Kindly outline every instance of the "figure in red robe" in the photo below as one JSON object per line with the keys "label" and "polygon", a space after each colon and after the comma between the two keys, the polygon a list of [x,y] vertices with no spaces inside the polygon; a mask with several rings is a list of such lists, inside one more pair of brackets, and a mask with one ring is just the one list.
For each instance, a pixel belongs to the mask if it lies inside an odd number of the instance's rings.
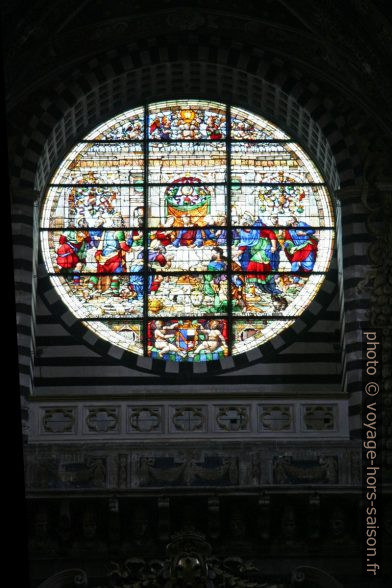
{"label": "figure in red robe", "polygon": [[[310,228],[310,225],[302,221],[299,222],[296,217],[292,216],[290,222],[290,228],[285,230],[285,241],[283,245],[287,259],[291,262],[291,268],[293,272],[300,272],[309,273],[313,270],[317,256],[318,240],[314,236],[315,230]],[[297,274],[293,279],[294,283],[300,281]]]}

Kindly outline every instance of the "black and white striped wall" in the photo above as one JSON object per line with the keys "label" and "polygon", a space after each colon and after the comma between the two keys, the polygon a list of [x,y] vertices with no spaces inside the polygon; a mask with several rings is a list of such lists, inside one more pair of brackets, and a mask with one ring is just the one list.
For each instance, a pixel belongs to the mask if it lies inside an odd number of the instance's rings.
{"label": "black and white striped wall", "polygon": [[[115,50],[83,64],[70,78],[54,85],[49,96],[37,109],[13,154],[12,174],[17,312],[22,394],[39,396],[91,395],[149,393],[158,388],[191,384],[175,371],[165,373],[163,378],[151,372],[148,358],[140,359],[131,366],[121,350],[109,348],[82,331],[76,332],[72,316],[55,298],[55,293],[46,291],[47,281],[45,275],[37,282],[34,271],[37,262],[38,234],[34,224],[34,213],[50,176],[71,147],[93,127],[117,113],[150,100],[190,97],[227,101],[269,118],[296,139],[318,165],[332,191],[354,184],[359,172],[359,159],[355,152],[355,139],[348,134],[343,116],[336,116],[333,104],[325,99],[322,91],[281,58],[251,47],[225,44],[218,50],[219,40],[210,41],[195,34],[190,40],[174,45],[169,38],[152,39],[148,44]],[[321,291],[304,315],[296,321],[295,328],[285,332],[273,342],[264,359],[256,349],[242,362],[222,366],[230,371],[200,373],[197,380],[200,390],[221,391],[251,385],[254,391],[308,392],[338,394],[342,393],[341,360],[339,348],[340,315],[350,307],[340,307],[337,293],[338,269],[335,261]],[[347,389],[352,395],[351,410],[355,417],[359,400],[350,380],[351,358],[345,353]],[[344,212],[343,241],[348,247],[351,219]],[[352,343],[346,330],[346,346]]]}

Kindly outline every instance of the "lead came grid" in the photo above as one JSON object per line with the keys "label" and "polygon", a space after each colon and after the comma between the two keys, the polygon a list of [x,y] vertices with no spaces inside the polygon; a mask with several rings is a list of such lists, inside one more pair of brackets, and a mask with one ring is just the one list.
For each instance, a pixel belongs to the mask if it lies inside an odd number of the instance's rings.
{"label": "lead came grid", "polygon": [[54,287],[75,316],[101,337],[136,354],[177,361],[206,361],[244,352],[267,341],[292,324],[316,295],[330,263],[334,237],[332,209],[327,187],[314,164],[286,134],[267,121],[240,109],[216,103],[195,100],[158,103],[129,111],[100,126],[74,148],[53,177],[46,196],[41,217],[41,238],[44,260]]}

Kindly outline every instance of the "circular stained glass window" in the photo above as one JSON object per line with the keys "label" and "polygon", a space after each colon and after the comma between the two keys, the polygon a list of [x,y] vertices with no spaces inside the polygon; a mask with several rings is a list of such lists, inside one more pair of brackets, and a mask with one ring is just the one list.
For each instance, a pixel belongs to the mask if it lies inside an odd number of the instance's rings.
{"label": "circular stained glass window", "polygon": [[310,303],[321,286],[330,262],[333,245],[333,213],[328,189],[319,171],[297,143],[270,122],[245,110],[203,100],[178,100],[156,103],[122,113],[88,134],[67,156],[53,177],[45,196],[41,218],[41,240],[44,259],[51,281],[59,296],[79,321],[101,338],[132,353],[175,362],[203,362],[243,353],[266,342],[291,325]]}

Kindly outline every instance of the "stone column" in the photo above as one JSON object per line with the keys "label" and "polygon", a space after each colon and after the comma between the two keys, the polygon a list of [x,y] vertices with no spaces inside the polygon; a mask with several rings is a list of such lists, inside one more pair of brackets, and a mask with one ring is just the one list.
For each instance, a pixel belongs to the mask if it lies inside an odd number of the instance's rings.
{"label": "stone column", "polygon": [[342,387],[347,392],[349,399],[349,413],[350,433],[352,438],[360,438],[361,434],[362,371],[362,331],[369,326],[370,295],[366,283],[371,271],[371,263],[368,252],[374,239],[369,234],[367,223],[368,210],[364,198],[365,186],[349,186],[337,191],[338,204],[337,209],[337,233],[340,315],[342,339]]}
{"label": "stone column", "polygon": [[27,399],[32,392],[33,384],[34,357],[35,343],[34,337],[35,327],[36,272],[39,236],[38,231],[38,207],[34,204],[37,200],[37,193],[32,189],[12,188],[11,193],[12,200],[11,210],[14,274],[16,322],[16,328],[18,352],[19,376],[19,383],[21,396],[23,432],[27,433],[28,426],[27,419]]}
{"label": "stone column", "polygon": [[376,200],[377,206],[370,216],[369,229],[370,233],[376,237],[375,245],[369,255],[372,265],[372,280],[370,294],[370,322],[382,335],[382,391],[382,443],[383,479],[385,483],[391,483],[392,479],[392,177],[379,179],[375,182]]}
{"label": "stone column", "polygon": [[360,417],[362,356],[361,351],[362,330],[366,328],[377,329],[382,338],[382,360],[383,446],[383,462],[390,468],[392,464],[391,452],[392,444],[392,389],[391,368],[392,346],[391,340],[392,326],[392,178],[373,180],[371,184],[364,183],[361,187],[349,187],[339,191],[341,219],[341,240],[339,246],[339,268],[341,292],[342,326],[344,355],[343,360],[343,374],[345,387],[350,396],[351,430],[353,437],[358,436],[361,423]]}

